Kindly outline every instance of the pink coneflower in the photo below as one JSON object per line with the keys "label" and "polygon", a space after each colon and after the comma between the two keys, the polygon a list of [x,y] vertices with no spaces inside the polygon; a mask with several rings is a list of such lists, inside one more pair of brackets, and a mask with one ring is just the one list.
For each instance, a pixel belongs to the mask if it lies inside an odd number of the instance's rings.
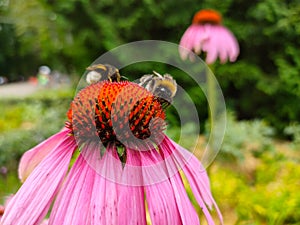
{"label": "pink coneflower", "polygon": [[196,13],[193,19],[192,24],[185,32],[181,38],[179,52],[182,59],[186,59],[188,56],[192,60],[194,55],[190,52],[193,51],[197,54],[201,54],[201,51],[206,52],[206,64],[213,64],[219,56],[221,63],[225,63],[228,58],[231,62],[235,61],[239,53],[239,46],[237,41],[233,34],[225,27],[221,24],[222,18],[220,14],[213,10],[207,9],[205,10],[201,10]]}
{"label": "pink coneflower", "polygon": [[68,115],[68,121],[64,129],[24,154],[20,162],[19,174],[24,183],[6,208],[0,224],[5,225],[29,225],[40,224],[49,212],[49,225],[116,224],[147,224],[146,215],[147,209],[153,224],[199,224],[199,218],[185,190],[183,183],[181,170],[185,176],[209,224],[215,224],[209,211],[214,206],[221,220],[221,215],[211,194],[208,176],[197,159],[193,155],[171,140],[163,133],[164,127],[165,112],[158,98],[144,88],[137,84],[128,81],[116,82],[102,81],[90,85],[79,92],[72,102]]}

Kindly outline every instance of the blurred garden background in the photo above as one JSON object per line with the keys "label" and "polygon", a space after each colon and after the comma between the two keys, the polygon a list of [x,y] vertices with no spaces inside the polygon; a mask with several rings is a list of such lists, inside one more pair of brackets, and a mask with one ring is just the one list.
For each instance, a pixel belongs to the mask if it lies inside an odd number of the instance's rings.
{"label": "blurred garden background", "polygon": [[[273,225],[290,224],[300,224],[300,154],[300,1],[276,0],[247,1],[243,0],[161,1],[154,0],[126,1],[103,0],[99,1],[77,0],[64,1],[46,0],[0,0],[0,75],[5,81],[0,87],[0,204],[4,202],[5,197],[16,191],[20,185],[17,175],[18,160],[24,152],[61,129],[66,119],[66,113],[74,95],[77,83],[88,66],[103,53],[128,42],[151,39],[179,43],[181,37],[191,22],[194,14],[200,9],[211,8],[219,11],[223,16],[223,24],[233,32],[240,44],[240,54],[236,62],[223,64],[213,63],[214,72],[223,92],[228,113],[226,133],[221,150],[213,164],[208,168],[213,194],[223,213],[225,224],[269,224]],[[199,89],[188,76],[180,76],[177,69],[166,65],[152,62],[135,65],[122,71],[131,80],[137,79],[141,75],[155,70],[161,73],[171,73],[179,85],[190,94],[198,110],[201,123],[201,129],[198,148],[205,147],[208,130],[207,125],[208,121],[207,104],[205,97],[199,97]],[[171,107],[168,112],[169,134],[175,138],[182,128],[188,144],[189,134],[193,132],[193,123],[181,128]],[[34,93],[26,95],[1,94],[1,89],[22,82],[28,83],[35,87]],[[46,65],[56,72],[56,81],[45,85],[40,85],[36,76],[41,65]],[[21,92],[21,88],[14,91]]]}

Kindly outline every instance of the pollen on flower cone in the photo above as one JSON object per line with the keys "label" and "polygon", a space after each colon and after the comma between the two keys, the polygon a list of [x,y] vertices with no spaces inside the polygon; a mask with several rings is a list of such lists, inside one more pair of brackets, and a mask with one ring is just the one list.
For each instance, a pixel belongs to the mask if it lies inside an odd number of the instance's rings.
{"label": "pollen on flower cone", "polygon": [[101,141],[105,146],[109,143],[114,143],[122,145],[126,142],[137,140],[144,140],[148,138],[153,139],[163,130],[165,126],[164,122],[165,114],[159,102],[152,93],[137,84],[130,82],[113,82],[103,81],[89,86],[79,92],[71,104],[68,116],[70,123],[67,124],[68,127],[72,127],[74,135],[80,142],[91,141]]}
{"label": "pollen on flower cone", "polygon": [[222,22],[222,18],[221,14],[214,10],[208,9],[204,9],[206,10],[201,10],[197,12],[193,18],[192,24],[203,24],[207,23],[216,24],[220,24]]}

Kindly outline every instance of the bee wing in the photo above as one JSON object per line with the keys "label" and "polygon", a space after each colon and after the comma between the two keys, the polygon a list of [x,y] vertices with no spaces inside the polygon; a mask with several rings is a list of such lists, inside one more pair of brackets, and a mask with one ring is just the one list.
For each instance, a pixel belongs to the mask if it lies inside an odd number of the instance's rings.
{"label": "bee wing", "polygon": [[145,75],[144,75],[139,79],[140,81],[139,85],[142,86],[146,84],[146,83],[151,81],[154,76],[151,74],[147,74]]}

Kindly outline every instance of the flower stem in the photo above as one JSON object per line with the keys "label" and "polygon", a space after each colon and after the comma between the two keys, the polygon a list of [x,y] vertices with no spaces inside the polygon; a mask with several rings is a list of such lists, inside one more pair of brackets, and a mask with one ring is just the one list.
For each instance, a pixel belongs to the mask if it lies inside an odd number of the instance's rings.
{"label": "flower stem", "polygon": [[209,114],[210,128],[210,136],[209,145],[210,151],[215,152],[215,137],[214,128],[215,124],[214,123],[216,119],[216,86],[214,77],[211,73],[212,67],[211,65],[208,69],[207,67],[207,95],[210,112]]}

